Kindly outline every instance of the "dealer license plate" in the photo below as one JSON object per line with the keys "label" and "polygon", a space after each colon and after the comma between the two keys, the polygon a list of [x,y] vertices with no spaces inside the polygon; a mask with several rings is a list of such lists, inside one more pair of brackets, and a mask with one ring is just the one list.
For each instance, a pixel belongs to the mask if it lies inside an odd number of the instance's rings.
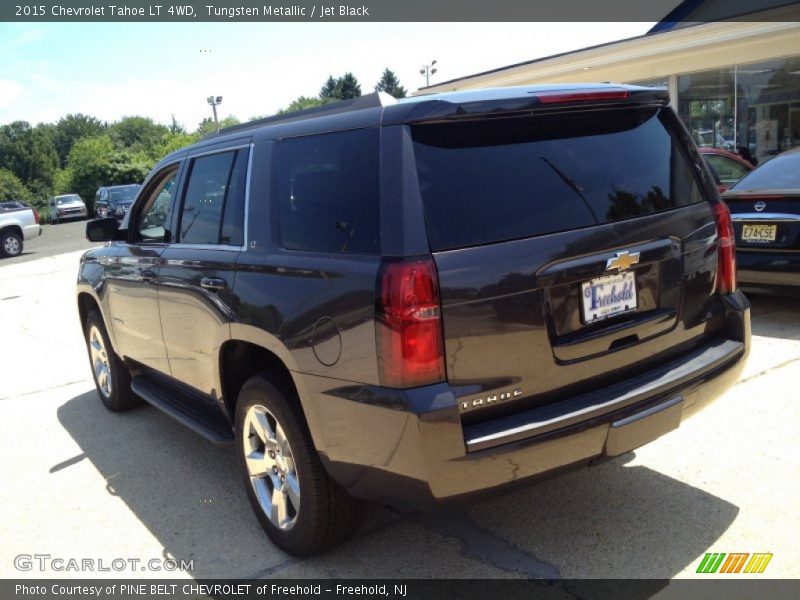
{"label": "dealer license plate", "polygon": [[582,283],[582,315],[584,324],[590,324],[611,317],[637,310],[637,297],[635,276],[633,272],[624,272],[617,274],[598,278]]}
{"label": "dealer license plate", "polygon": [[766,243],[776,241],[777,225],[773,224],[746,224],[743,225],[742,234],[742,241],[747,242]]}

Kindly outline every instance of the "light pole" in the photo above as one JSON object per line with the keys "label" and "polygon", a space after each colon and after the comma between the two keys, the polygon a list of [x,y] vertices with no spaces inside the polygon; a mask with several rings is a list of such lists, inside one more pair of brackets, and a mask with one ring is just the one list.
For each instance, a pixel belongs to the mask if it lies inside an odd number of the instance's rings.
{"label": "light pole", "polygon": [[429,82],[430,76],[436,73],[437,69],[433,66],[437,64],[437,60],[432,60],[430,64],[424,64],[420,70],[420,74],[425,76],[426,80],[426,87],[430,86]]}
{"label": "light pole", "polygon": [[207,99],[208,104],[212,107],[214,122],[217,127],[217,131],[219,131],[219,125],[217,111],[216,107],[222,102],[222,96],[209,96]]}

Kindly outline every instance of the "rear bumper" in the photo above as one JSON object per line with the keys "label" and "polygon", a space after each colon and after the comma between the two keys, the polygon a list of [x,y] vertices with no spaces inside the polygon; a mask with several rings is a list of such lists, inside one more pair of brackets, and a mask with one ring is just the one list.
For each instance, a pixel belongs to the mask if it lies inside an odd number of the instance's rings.
{"label": "rear bumper", "polygon": [[333,387],[330,379],[303,376],[301,391],[304,409],[318,450],[328,473],[351,494],[360,498],[425,509],[447,502],[497,492],[505,487],[636,448],[677,427],[682,420],[702,409],[738,380],[750,349],[750,324],[749,303],[741,292],[725,297],[725,334],[670,364],[592,393],[592,398],[578,397],[479,426],[462,427],[455,397],[446,383],[404,391],[357,385]]}
{"label": "rear bumper", "polygon": [[737,279],[741,287],[746,291],[766,293],[800,293],[800,253],[786,252],[752,251],[737,251]]}
{"label": "rear bumper", "polygon": [[34,224],[32,225],[27,225],[22,228],[24,240],[29,240],[39,236],[42,234],[42,227],[38,224]]}

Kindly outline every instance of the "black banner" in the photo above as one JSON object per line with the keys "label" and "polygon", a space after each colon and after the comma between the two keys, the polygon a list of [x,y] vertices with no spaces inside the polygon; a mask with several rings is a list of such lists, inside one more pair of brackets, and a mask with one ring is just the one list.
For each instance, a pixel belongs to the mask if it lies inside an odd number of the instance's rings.
{"label": "black banner", "polygon": [[[151,0],[35,0],[28,2],[16,1],[0,3],[0,21],[35,22],[110,22],[114,21],[167,22],[284,22],[297,21],[404,22],[510,22],[514,21],[563,22],[648,22],[660,20],[702,22],[730,19],[746,21],[772,20],[779,21],[794,20],[785,9],[799,3],[782,0],[751,0],[747,2],[722,1],[710,2],[681,2],[677,0],[491,0],[355,0],[351,2],[320,0],[289,0],[283,3],[266,0],[193,0],[172,4]],[[769,14],[761,12],[768,9],[779,9]]]}
{"label": "black banner", "polygon": [[0,580],[0,595],[1,599],[72,600],[98,598],[105,600],[129,600],[137,598],[152,600],[191,600],[211,598],[215,600],[313,599],[356,598],[362,599],[419,600],[455,599],[460,600],[520,599],[567,600],[642,600],[658,595],[659,599],[703,599],[756,598],[762,600],[800,598],[800,580],[741,579],[733,576],[727,579],[691,580],[488,580],[209,580],[26,580]]}

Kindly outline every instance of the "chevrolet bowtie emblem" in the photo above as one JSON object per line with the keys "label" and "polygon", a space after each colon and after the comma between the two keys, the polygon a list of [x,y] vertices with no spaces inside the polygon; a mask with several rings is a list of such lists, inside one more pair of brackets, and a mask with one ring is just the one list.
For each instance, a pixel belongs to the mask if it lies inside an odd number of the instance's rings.
{"label": "chevrolet bowtie emblem", "polygon": [[618,273],[626,270],[632,266],[639,263],[640,253],[636,252],[632,254],[626,251],[616,253],[616,257],[607,259],[606,270],[611,270],[616,269]]}

